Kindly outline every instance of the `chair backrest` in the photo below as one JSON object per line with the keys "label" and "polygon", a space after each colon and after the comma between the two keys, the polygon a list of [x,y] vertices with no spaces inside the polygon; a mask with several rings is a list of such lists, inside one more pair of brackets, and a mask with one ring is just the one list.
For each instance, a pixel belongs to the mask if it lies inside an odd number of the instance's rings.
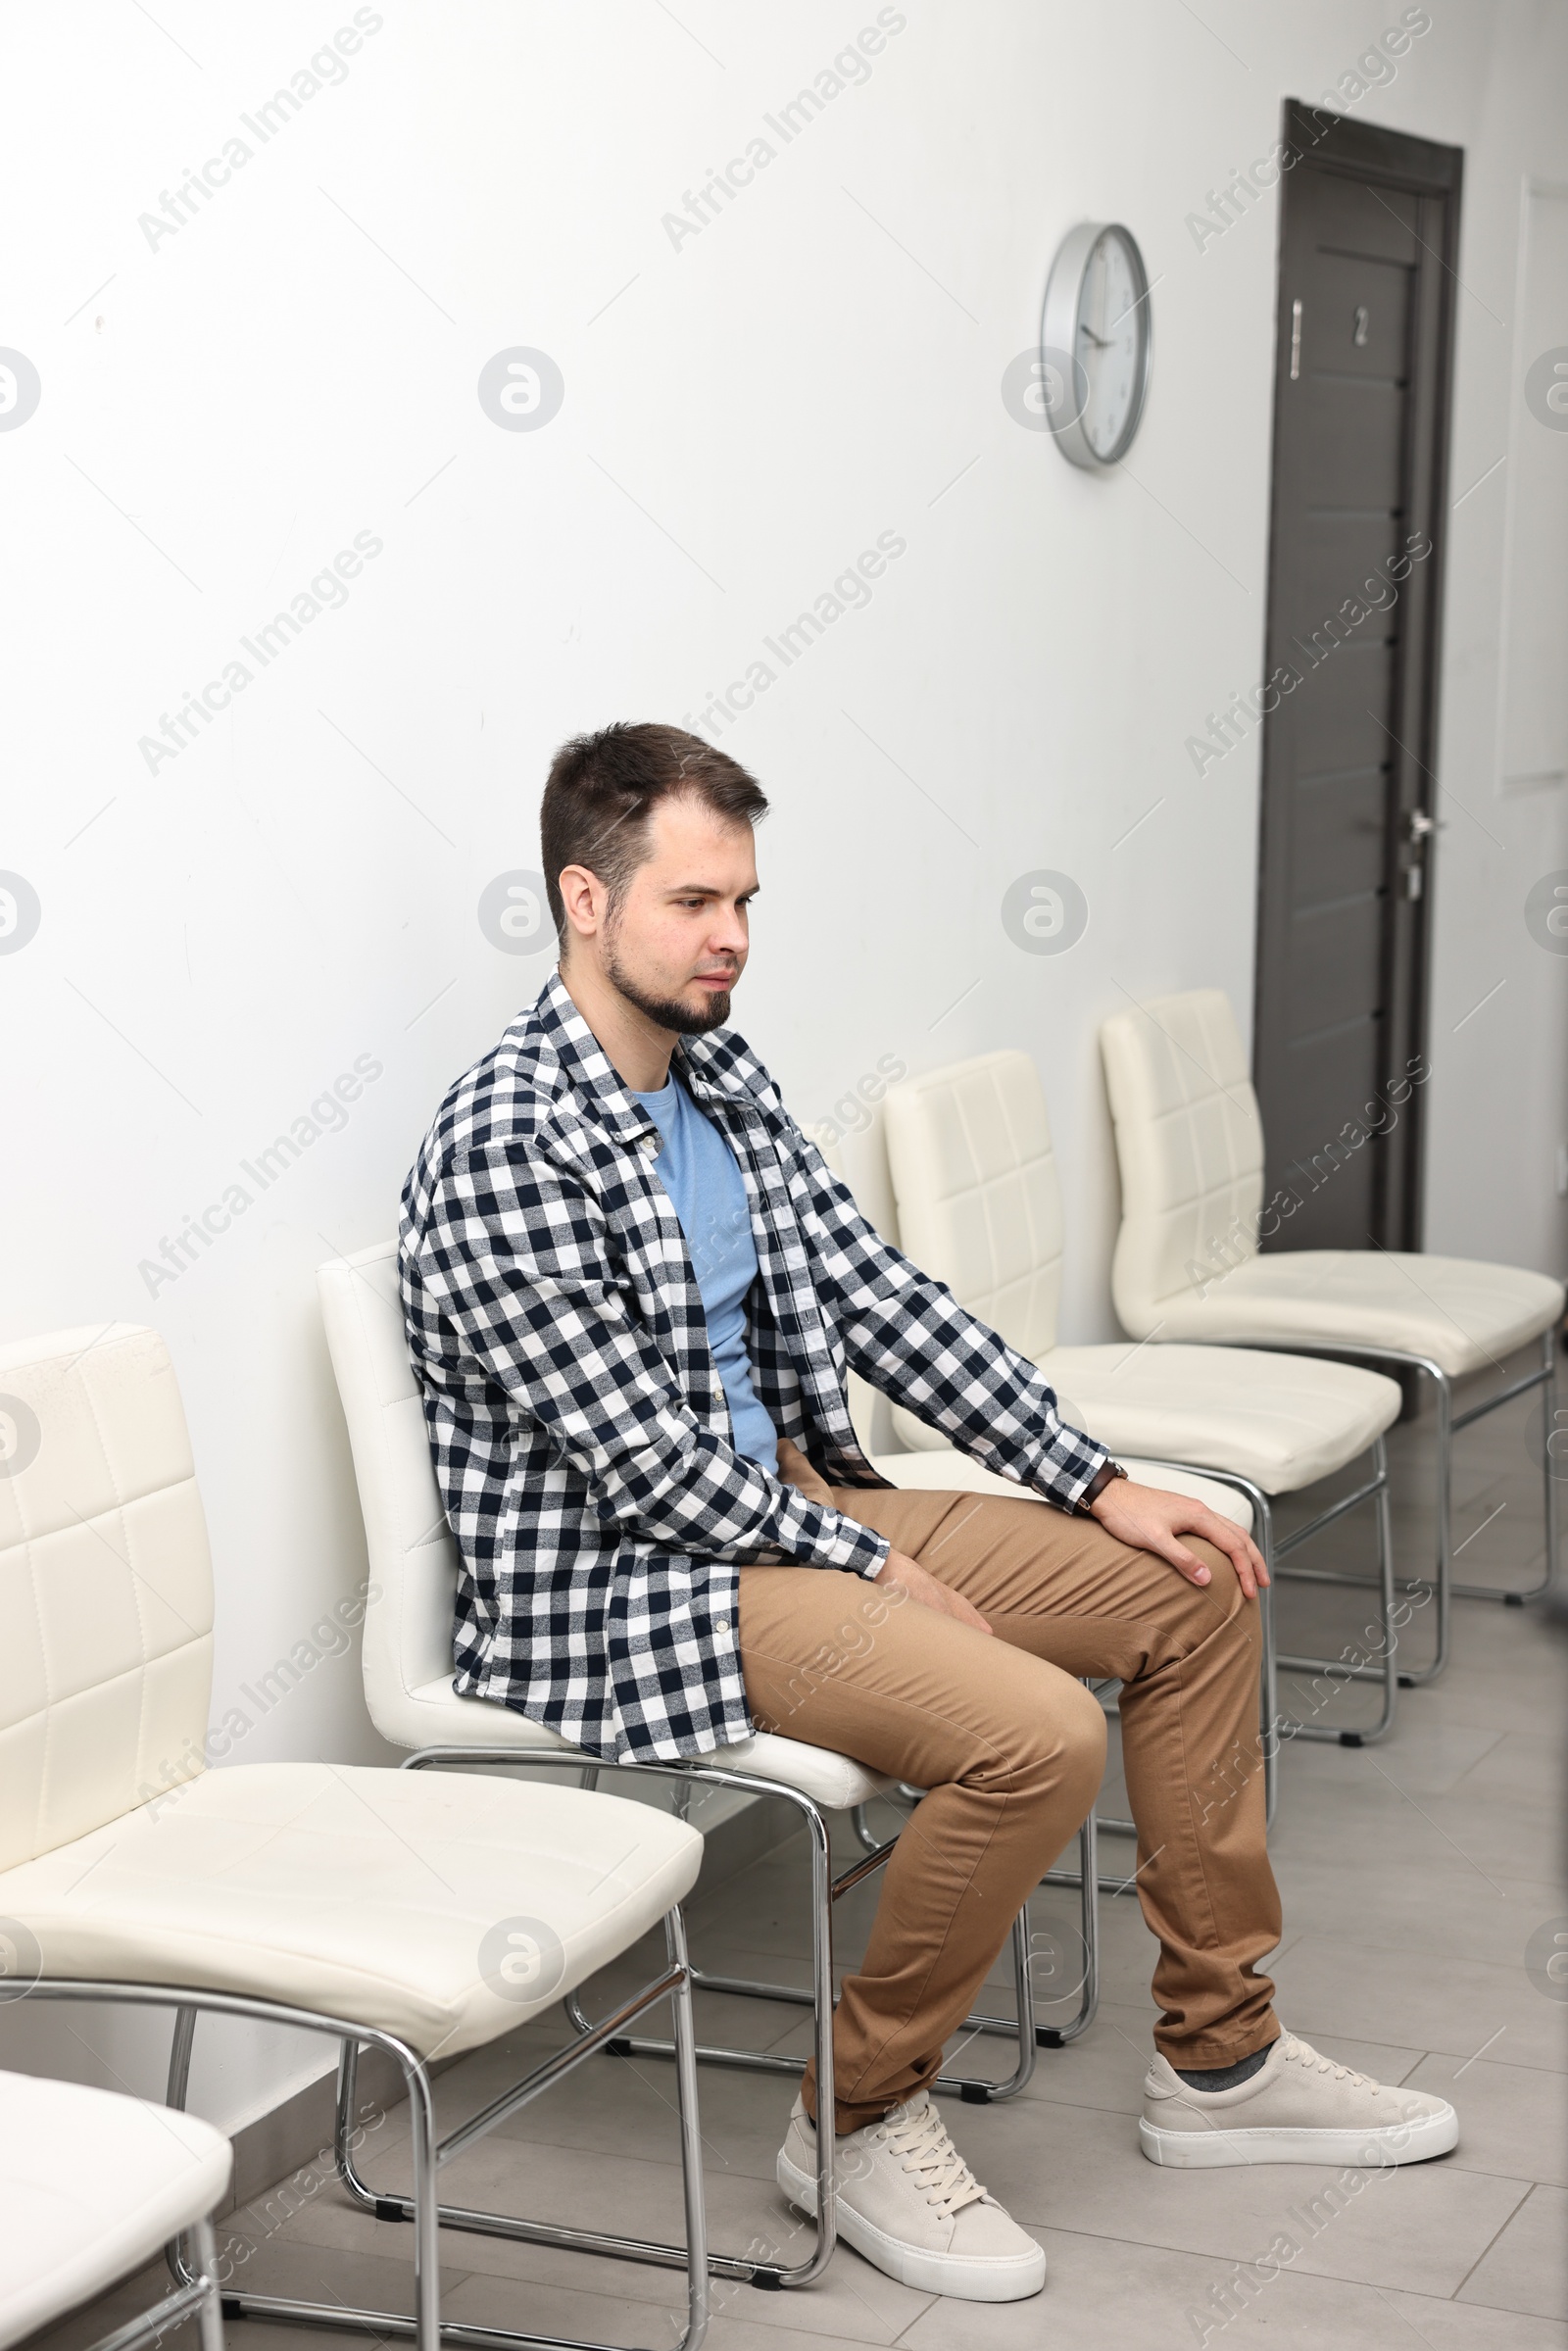
{"label": "chair backrest", "polygon": [[1218,1272],[1254,1254],[1263,1191],[1263,1131],[1242,1041],[1228,999],[1216,989],[1163,997],[1106,1019],[1100,1035],[1120,1170],[1122,1218],[1112,1262],[1112,1293],[1118,1316],[1129,1334],[1142,1340],[1159,1323],[1164,1300],[1192,1290],[1194,1264]]}
{"label": "chair backrest", "polygon": [[319,1266],[318,1284],[327,1340],[348,1429],[367,1537],[370,1580],[364,1622],[363,1671],[366,1699],[373,1723],[396,1743],[407,1743],[405,1702],[411,1692],[453,1674],[453,1624],[460,1556],[437,1488],[423,1409],[412,1369],[398,1282],[397,1246],[390,1241]]}
{"label": "chair backrest", "polygon": [[213,1590],[207,1534],[178,1387],[164,1341],[150,1328],[111,1323],[58,1333],[0,1347],[0,1868],[10,1868],[91,1832],[204,1770],[212,1667]]}
{"label": "chair backrest", "polygon": [[1021,1050],[996,1052],[913,1077],[890,1089],[882,1106],[902,1249],[922,1269],[946,1285],[960,1304],[988,1323],[1030,1360],[1039,1360],[1055,1346],[1061,1276],[1062,1225],[1058,1183],[1044,1095],[1035,1062]]}

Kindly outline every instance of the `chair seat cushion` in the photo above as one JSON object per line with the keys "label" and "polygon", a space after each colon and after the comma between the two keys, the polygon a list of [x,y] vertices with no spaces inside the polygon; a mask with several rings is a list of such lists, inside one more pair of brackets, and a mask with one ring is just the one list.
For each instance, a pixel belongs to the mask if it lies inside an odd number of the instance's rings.
{"label": "chair seat cushion", "polygon": [[[565,1759],[593,1760],[555,1733],[498,1702],[457,1694],[448,1676],[410,1690],[399,1715],[399,1733],[413,1748],[447,1745],[479,1748],[501,1745],[530,1752],[557,1751]],[[750,1739],[691,1760],[772,1780],[803,1793],[827,1810],[848,1810],[890,1790],[896,1783],[846,1756],[773,1734],[757,1733]]]}
{"label": "chair seat cushion", "polygon": [[[939,1491],[992,1494],[1006,1498],[1043,1501],[1043,1497],[989,1470],[959,1452],[945,1448],[875,1457],[871,1465],[893,1485],[906,1490]],[[1182,1470],[1164,1471],[1124,1456],[1122,1462],[1132,1479],[1197,1499],[1250,1534],[1252,1526],[1252,1508],[1247,1497],[1234,1489]]]}
{"label": "chair seat cushion", "polygon": [[1176,1461],[1237,1472],[1272,1494],[1295,1491],[1349,1463],[1395,1421],[1402,1401],[1397,1384],[1380,1374],[1338,1363],[1223,1347],[1123,1343],[1059,1347],[1040,1360],[1047,1380],[1071,1394],[1086,1429],[1116,1455]]}
{"label": "chair seat cushion", "polygon": [[1481,1370],[1550,1328],[1564,1311],[1564,1285],[1547,1276],[1519,1268],[1432,1255],[1369,1250],[1286,1250],[1252,1257],[1212,1283],[1202,1298],[1195,1286],[1161,1301],[1159,1339],[1241,1342],[1286,1349],[1293,1344],[1377,1346],[1429,1356],[1453,1378]]}
{"label": "chair seat cushion", "polygon": [[531,2017],[628,1947],[688,1892],[701,1867],[702,1837],[672,1815],[612,1795],[480,1776],[297,1763],[213,1769],[70,1844],[0,1875],[0,1912],[33,1936],[44,1975],[188,1985],[270,1998],[390,2031],[426,2057],[450,2055],[486,2042]]}
{"label": "chair seat cushion", "polygon": [[102,2291],[148,2260],[173,2235],[211,2214],[228,2188],[232,2160],[228,2139],[202,2120],[116,2092],[7,2072],[0,2079],[0,2347],[9,2346]]}

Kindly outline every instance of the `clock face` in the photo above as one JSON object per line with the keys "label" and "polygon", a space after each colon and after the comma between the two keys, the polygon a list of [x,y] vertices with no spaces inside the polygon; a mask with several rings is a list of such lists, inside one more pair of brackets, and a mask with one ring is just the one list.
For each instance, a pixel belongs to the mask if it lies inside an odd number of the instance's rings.
{"label": "clock face", "polygon": [[1152,327],[1148,278],[1137,243],[1126,228],[1116,223],[1085,222],[1070,230],[1057,251],[1048,284],[1042,317],[1041,357],[1047,384],[1056,388],[1045,412],[1060,452],[1070,463],[1093,471],[1109,467],[1125,457],[1139,429],[1150,377]]}
{"label": "clock face", "polygon": [[1084,434],[1096,459],[1106,464],[1118,455],[1143,385],[1148,300],[1142,269],[1130,241],[1112,225],[1102,230],[1090,251],[1079,303],[1076,355],[1087,382],[1088,397],[1082,420]]}

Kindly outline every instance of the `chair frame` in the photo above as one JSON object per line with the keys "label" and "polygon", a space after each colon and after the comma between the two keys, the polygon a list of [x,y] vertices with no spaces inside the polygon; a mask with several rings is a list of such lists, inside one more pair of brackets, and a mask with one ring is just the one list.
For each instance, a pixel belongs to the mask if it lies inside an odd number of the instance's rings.
{"label": "chair frame", "polygon": [[[415,2310],[413,2316],[218,2287],[222,2317],[305,2325],[413,2339],[421,2351],[439,2351],[443,2343],[471,2346],[473,2351],[617,2351],[579,2339],[441,2321],[440,2305],[440,2227],[512,2235],[633,2261],[656,2262],[687,2270],[687,2318],[675,2351],[700,2351],[710,2317],[710,2275],[746,2276],[752,2265],[708,2253],[690,1979],[681,1912],[677,1906],[664,1915],[667,1965],[661,1975],[442,2139],[436,2137],[431,2078],[425,2061],[397,2034],[354,2021],[255,1996],[190,1986],[40,1977],[24,1996],[174,2009],[166,2104],[184,2109],[197,2016],[205,2011],[326,2033],[339,2041],[334,2155],[350,2198],[378,2217],[414,2223]],[[437,2204],[436,2178],[439,2167],[571,2071],[651,2006],[667,1996],[673,2007],[686,2240],[683,2247],[465,2211]],[[414,2193],[408,2198],[380,2196],[360,2182],[351,2163],[358,2052],[369,2045],[394,2058],[408,2086]],[[211,2239],[193,2229],[201,2272],[191,2269],[181,2237],[167,2248],[177,2290],[148,2319],[185,2313],[207,2300],[217,2265]],[[93,2351],[126,2351],[142,2334],[123,2329]],[[217,2316],[205,2321],[202,2351],[222,2351]]]}
{"label": "chair frame", "polygon": [[[811,1846],[811,1988],[711,1974],[686,1962],[690,1987],[808,2007],[813,2012],[813,2051],[820,2110],[831,2111],[834,2094],[832,1904],[888,1862],[899,1838],[872,1843],[862,1859],[834,1877],[829,1823],[815,1799],[794,1787],[699,1757],[620,1764],[579,1760],[567,1750],[435,1745],[405,1757],[402,1770],[466,1765],[579,1769],[581,1786],[596,1787],[601,1771],[623,1771],[677,1780],[688,1802],[692,1785],[714,1785],[790,1803],[802,1817]],[[969,2030],[1016,2038],[1019,2053],[1013,2073],[1001,2082],[942,2074],[933,2086],[970,2103],[997,2103],[1020,2093],[1033,2074],[1037,2047],[1064,2047],[1086,2031],[1097,2013],[1099,1991],[1096,1816],[1092,1809],[1079,1833],[1081,1913],[1086,1964],[1077,2013],[1062,2027],[1036,2024],[1026,1903],[1011,1930],[1015,2017],[969,2016]],[[817,2131],[817,2243],[808,2258],[798,2264],[710,2256],[710,2270],[767,2290],[807,2286],[822,2275],[837,2245],[834,2133]],[[572,1992],[564,2002],[584,2055],[588,2041],[616,2055],[680,2056],[678,2044],[625,2033],[629,2010],[593,2026]],[[357,2180],[345,2134],[352,2122],[354,2063],[351,2058],[339,2093],[339,2166],[350,2195],[384,2219],[412,2219],[414,2200],[377,2193]],[[587,2242],[579,2233],[442,2206],[439,2221],[486,2233],[568,2244]],[[801,2074],[806,2059],[697,2042],[692,2060],[755,2072]],[[679,2265],[680,2248],[640,2245],[630,2257]],[[614,2249],[596,2237],[595,2247]]]}
{"label": "chair frame", "polygon": [[163,2299],[92,2345],[90,2351],[141,2351],[142,2346],[159,2344],[166,2334],[193,2314],[197,2317],[201,2351],[224,2351],[217,2248],[210,2215],[192,2224],[189,2231],[199,2268]]}
{"label": "chair frame", "polygon": [[[1448,1663],[1452,1597],[1483,1599],[1519,1608],[1547,1592],[1555,1579],[1560,1539],[1559,1501],[1552,1470],[1551,1442],[1556,1429],[1558,1324],[1554,1321],[1542,1335],[1542,1364],[1460,1413],[1453,1412],[1454,1378],[1432,1358],[1410,1351],[1357,1344],[1291,1342],[1286,1351],[1384,1365],[1417,1374],[1431,1381],[1436,1396],[1438,1430],[1436,1491],[1437,1553],[1435,1578],[1399,1579],[1400,1589],[1435,1592],[1437,1599],[1436,1644],[1432,1661],[1421,1669],[1398,1673],[1399,1688],[1417,1688],[1435,1680]],[[1521,1590],[1453,1581],[1452,1519],[1453,1439],[1461,1431],[1538,1387],[1543,1391],[1543,1498],[1545,1564],[1540,1581]],[[1332,1571],[1298,1570],[1292,1573],[1321,1581],[1365,1586],[1367,1580]],[[1277,1351],[1274,1343],[1260,1341],[1203,1342]]]}
{"label": "chair frame", "polygon": [[[1394,1566],[1386,1440],[1381,1435],[1371,1445],[1372,1477],[1283,1540],[1275,1537],[1271,1499],[1260,1487],[1241,1473],[1178,1460],[1150,1458],[1145,1466],[1204,1476],[1243,1494],[1252,1505],[1254,1539],[1271,1581],[1259,1594],[1263,1634],[1260,1692],[1266,1826],[1272,1827],[1279,1799],[1278,1748],[1287,1736],[1358,1748],[1379,1741],[1392,1729],[1397,1692],[1397,1630],[1393,1620],[1397,1596]],[[1385,1637],[1382,1666],[1279,1654],[1277,1646],[1273,1584],[1276,1568],[1287,1556],[1352,1510],[1370,1501],[1375,1507],[1378,1542],[1378,1589]],[[1376,1723],[1364,1730],[1338,1730],[1328,1725],[1281,1723],[1278,1701],[1279,1667],[1320,1673],[1341,1681],[1371,1680],[1382,1685],[1382,1707]],[[1347,1577],[1338,1571],[1294,1568],[1287,1572],[1296,1579],[1365,1585],[1366,1579]],[[1132,1822],[1107,1818],[1099,1825],[1110,1834],[1135,1834]]]}

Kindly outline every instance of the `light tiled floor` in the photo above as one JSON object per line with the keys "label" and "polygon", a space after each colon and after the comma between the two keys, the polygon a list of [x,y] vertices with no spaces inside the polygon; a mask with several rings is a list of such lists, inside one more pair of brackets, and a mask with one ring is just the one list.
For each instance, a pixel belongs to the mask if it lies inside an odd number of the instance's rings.
{"label": "light tiled floor", "polygon": [[[1532,1931],[1568,1913],[1562,1878],[1565,1641],[1548,1634],[1540,1611],[1470,1601],[1456,1603],[1453,1665],[1437,1685],[1402,1693],[1395,1735],[1379,1746],[1288,1745],[1273,1848],[1288,1923],[1274,1969],[1283,2018],[1333,2055],[1389,2079],[1449,2093],[1461,2110],[1463,2140],[1452,2157],[1373,2179],[1331,2218],[1308,2209],[1336,2173],[1304,2167],[1168,2174],[1142,2160],[1134,2131],[1153,2012],[1147,1987],[1153,1947],[1131,1895],[1102,1901],[1103,1989],[1097,2023],[1067,2051],[1041,2051],[1033,2082],[1010,2104],[950,2107],[953,2131],[978,2172],[1048,2247],[1051,2273],[1043,2298],[992,2310],[900,2288],[844,2247],[817,2288],[785,2295],[718,2282],[710,2340],[716,2351],[789,2351],[790,2343],[906,2344],[913,2351],[1212,2343],[1458,2351],[1568,2351],[1568,2005],[1538,1990],[1523,1962]],[[446,2199],[668,2237],[681,2231],[671,2077],[661,2061],[599,2059],[445,2171]],[[447,2316],[486,2326],[564,2332],[671,2351],[681,2326],[679,2275],[449,2231],[444,2244]],[[325,2184],[232,2222],[253,2248],[240,2275],[253,2287],[408,2308],[408,2229],[366,2220]],[[712,2242],[735,2251],[799,2259],[810,2232],[786,2207],[771,2179],[793,2081],[703,2068],[702,2107]],[[1539,1461],[1519,1403],[1461,1439],[1457,1534],[1471,1580],[1531,1580],[1542,1558]],[[711,1968],[803,1981],[805,1854],[797,1837],[691,1907],[693,1948]],[[1339,1653],[1368,1620],[1365,1594],[1294,1584],[1280,1594],[1283,1646]],[[465,2061],[437,2085],[444,2118],[467,2112],[561,2037],[547,2023]],[[1429,1422],[1395,1431],[1401,1564],[1426,1558],[1431,1520],[1414,1489],[1431,1460]],[[705,1998],[704,2034],[804,2049],[805,2026],[785,2008]],[[71,2351],[152,2292],[142,2280],[44,2339],[53,2351]],[[399,2115],[367,2141],[368,2177],[389,2186],[401,2179]],[[1070,1955],[1074,1895],[1054,1889],[1038,1898],[1032,1923]],[[840,1906],[839,1954],[853,1960],[875,1899],[873,1886]],[[1317,1556],[1351,1568],[1371,1558],[1366,1526],[1346,1523]],[[1284,2235],[1299,2250],[1248,2295],[1231,2282]],[[589,2010],[651,1969],[652,1952],[634,1956],[588,1990]],[[1317,1720],[1370,1720],[1372,1693],[1363,1687],[1337,1696]],[[1004,2042],[972,2041],[964,2067],[1005,2072]],[[233,2322],[235,2351],[288,2339]],[[1114,1765],[1102,1809],[1124,1808]],[[1105,1839],[1110,1865],[1131,1852],[1126,1839]]]}

